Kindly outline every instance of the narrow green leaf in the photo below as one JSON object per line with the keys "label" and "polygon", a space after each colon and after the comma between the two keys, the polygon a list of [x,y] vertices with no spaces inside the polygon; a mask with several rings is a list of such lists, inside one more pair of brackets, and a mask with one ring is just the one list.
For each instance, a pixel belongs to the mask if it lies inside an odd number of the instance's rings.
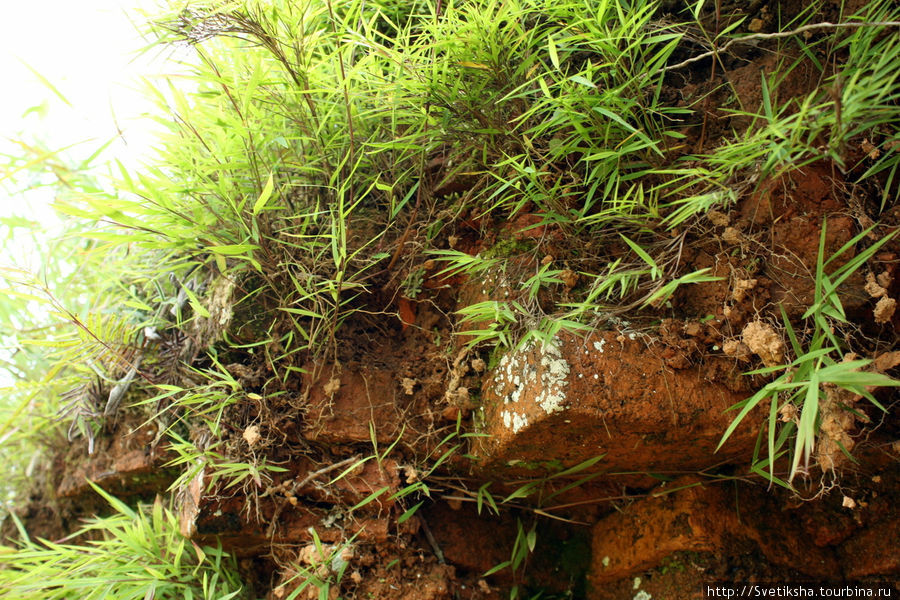
{"label": "narrow green leaf", "polygon": [[483,574],[483,577],[487,577],[496,573],[508,567],[512,564],[511,561],[503,561],[490,569]]}
{"label": "narrow green leaf", "polygon": [[385,486],[370,494],[365,498],[361,501],[349,509],[351,513],[352,512],[372,502],[385,493],[391,488],[389,486]]}
{"label": "narrow green leaf", "polygon": [[67,105],[71,107],[72,105],[66,97],[45,77],[27,62],[21,59],[18,60],[45,86],[58,98]]}
{"label": "narrow green leaf", "polygon": [[548,99],[553,99],[553,96],[543,77],[538,77],[538,82],[539,86],[544,94]]}
{"label": "narrow green leaf", "polygon": [[273,174],[271,172],[267,181],[259,197],[254,204],[252,208],[252,214],[255,216],[263,209],[269,200],[271,198],[274,186]]}
{"label": "narrow green leaf", "polygon": [[252,244],[236,244],[232,245],[226,245],[208,246],[207,249],[216,254],[224,256],[235,256],[256,250],[260,247]]}
{"label": "narrow green leaf", "polygon": [[604,458],[605,454],[601,454],[588,459],[574,466],[568,468],[558,473],[551,475],[549,479],[564,477],[578,473],[591,467]]}
{"label": "narrow green leaf", "polygon": [[548,50],[552,64],[558,70],[560,69],[560,65],[556,47],[553,38],[551,34],[548,38]]}
{"label": "narrow green leaf", "polygon": [[188,297],[189,304],[197,315],[206,318],[210,318],[210,313],[200,302],[198,298],[192,290],[186,286],[182,288]]}
{"label": "narrow green leaf", "polygon": [[404,523],[407,520],[414,515],[417,510],[424,504],[424,500],[419,502],[412,507],[406,511],[397,519],[397,523],[400,524]]}

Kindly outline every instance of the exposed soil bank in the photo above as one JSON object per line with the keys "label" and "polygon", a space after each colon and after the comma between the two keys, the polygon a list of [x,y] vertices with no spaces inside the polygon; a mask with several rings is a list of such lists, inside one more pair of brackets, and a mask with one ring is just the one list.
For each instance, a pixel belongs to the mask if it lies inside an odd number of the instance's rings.
{"label": "exposed soil bank", "polygon": [[[559,267],[560,282],[538,302],[554,306],[579,287],[578,251],[592,242],[564,232],[528,205],[506,222],[471,210],[438,242],[471,256],[506,252],[509,268],[475,278],[446,273],[432,257],[397,268],[416,291],[377,287],[353,300],[362,308],[338,328],[328,359],[305,362],[279,381],[262,356],[245,350],[269,333],[257,330],[254,315],[272,307],[234,302],[234,283],[211,279],[209,317],[195,319],[191,336],[213,345],[225,334],[236,343],[217,357],[244,396],[222,413],[221,457],[266,465],[234,485],[205,466],[180,486],[175,501],[184,535],[199,543],[220,544],[240,558],[242,572],[259,596],[280,600],[314,577],[335,582],[330,597],[426,599],[507,598],[511,587],[595,600],[698,597],[702,584],[714,581],[877,581],[900,585],[900,431],[895,388],[842,391],[828,386],[818,413],[822,433],[811,461],[795,478],[793,492],[767,483],[764,469],[751,472],[752,459],[766,455],[765,419],[800,425],[796,412],[760,401],[722,445],[722,437],[737,413],[729,409],[752,395],[776,374],[746,372],[791,363],[797,352],[785,319],[804,337],[804,313],[821,298],[817,259],[847,250],[828,266],[831,273],[900,229],[900,208],[878,203],[886,174],[865,189],[853,182],[870,154],[861,134],[845,167],[823,160],[757,181],[741,181],[739,199],[670,232],[672,253],[685,273],[705,268],[716,280],[681,286],[665,303],[597,314],[596,325],[580,335],[565,333],[503,353],[467,346],[479,324],[463,323],[458,310],[482,301],[507,298],[541,265]],[[21,515],[30,533],[56,540],[75,529],[78,518],[98,508],[87,479],[125,499],[151,498],[177,480],[176,452],[138,410],[124,410],[100,433],[93,456],[81,441],[58,453]],[[769,40],[720,57],[673,71],[662,93],[686,109],[684,145],[713,150],[723,136],[748,129],[765,98],[760,75],[776,69],[775,43]],[[834,332],[872,362],[867,371],[899,377],[900,243],[896,235],[835,289],[846,315],[847,326]],[[780,90],[783,101],[815,89],[820,72],[795,50],[781,50],[798,62],[793,76]],[[476,185],[435,157],[428,165],[438,201]],[[800,2],[754,2],[746,32],[775,28],[776,14],[797,14]],[[208,365],[182,336],[161,332],[189,363]],[[781,456],[770,470],[783,480],[793,465]],[[208,431],[181,431],[196,444],[208,442]],[[879,227],[845,248],[877,219]],[[311,585],[299,597],[316,598],[319,591]],[[869,391],[886,412],[863,398]],[[822,19],[838,9],[828,2]]]}

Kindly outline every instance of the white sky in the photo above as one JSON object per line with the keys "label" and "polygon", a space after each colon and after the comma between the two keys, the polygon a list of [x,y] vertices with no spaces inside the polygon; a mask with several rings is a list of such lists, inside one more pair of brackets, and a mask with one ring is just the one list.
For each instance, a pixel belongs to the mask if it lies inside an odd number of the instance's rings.
{"label": "white sky", "polygon": [[[142,94],[144,79],[162,85],[162,77],[186,70],[157,49],[138,55],[148,42],[141,38],[137,25],[143,26],[145,18],[133,8],[143,8],[149,15],[159,14],[158,6],[167,0],[0,0],[3,10],[0,16],[0,289],[11,284],[6,268],[22,269],[41,279],[43,265],[65,261],[40,241],[59,234],[62,222],[50,207],[56,191],[50,186],[35,186],[34,175],[22,173],[15,181],[7,177],[8,155],[23,157],[28,152],[13,141],[38,142],[51,151],[80,142],[70,153],[70,160],[83,160],[112,138],[116,140],[94,164],[97,176],[107,174],[103,162],[118,159],[133,169],[149,154],[157,125],[146,114],[159,111]],[[9,217],[23,217],[38,224],[35,231],[8,228]],[[0,363],[12,352],[10,331],[0,331]],[[0,369],[0,387],[13,383],[5,370]],[[68,104],[41,81],[41,76],[51,83]],[[28,309],[34,314],[46,310],[36,303]]]}
{"label": "white sky", "polygon": [[[50,150],[81,142],[69,157],[82,161],[110,139],[117,138],[102,157],[108,160],[117,158],[132,167],[137,166],[142,155],[147,156],[152,140],[153,121],[142,116],[155,109],[141,94],[142,78],[158,81],[162,74],[183,71],[156,50],[138,56],[138,51],[147,45],[135,25],[143,23],[143,17],[131,8],[142,8],[156,15],[157,0],[0,0],[0,123],[0,290],[13,281],[3,276],[6,268],[25,269],[40,278],[43,265],[66,257],[40,255],[42,251],[52,254],[47,245],[40,242],[41,236],[52,236],[61,230],[61,222],[50,207],[55,193],[52,187],[34,186],[34,175],[22,173],[15,181],[7,177],[8,155],[22,157],[28,153],[13,141],[38,142]],[[16,345],[9,330],[0,332],[0,362],[8,358]],[[7,228],[8,217],[22,217],[39,223],[35,231]],[[0,387],[14,383],[10,373],[0,368]],[[40,78],[48,80],[69,103],[62,101]],[[28,309],[34,314],[47,310],[34,302]]]}
{"label": "white sky", "polygon": [[[0,154],[24,155],[22,149],[9,139],[41,140],[50,150],[83,141],[72,153],[84,159],[105,142],[118,136],[116,141],[106,152],[105,159],[114,157],[134,166],[152,142],[153,122],[140,116],[153,109],[140,92],[142,76],[153,79],[178,69],[155,49],[138,57],[137,52],[146,45],[135,25],[143,20],[132,8],[143,8],[153,13],[160,2],[156,0],[4,0],[0,27],[0,78],[4,88],[0,96]],[[14,195],[8,181],[0,183],[0,218],[14,214],[40,221],[52,230],[55,217],[47,207],[52,200],[52,190],[45,189]],[[41,262],[30,256],[20,240],[2,240],[5,246],[0,265],[11,265],[34,269]],[[49,81],[72,106],[63,103],[23,62]],[[44,110],[28,110],[42,106]]]}

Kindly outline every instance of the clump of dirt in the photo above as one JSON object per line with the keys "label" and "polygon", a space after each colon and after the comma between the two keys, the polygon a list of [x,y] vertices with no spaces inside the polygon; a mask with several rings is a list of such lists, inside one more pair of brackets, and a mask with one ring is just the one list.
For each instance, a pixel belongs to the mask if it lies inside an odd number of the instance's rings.
{"label": "clump of dirt", "polygon": [[769,367],[784,363],[785,344],[781,336],[771,325],[758,321],[754,321],[747,324],[741,332],[741,342],[753,353],[760,357],[764,364]]}
{"label": "clump of dirt", "polygon": [[817,442],[816,459],[819,466],[824,470],[834,471],[847,462],[847,453],[852,451],[855,445],[855,440],[851,434],[856,428],[859,413],[855,411],[856,399],[855,395],[845,390],[827,386],[824,401],[820,400],[819,413],[821,422],[820,429],[820,435]]}
{"label": "clump of dirt", "polygon": [[499,590],[489,585],[485,579],[459,573],[456,567],[435,556],[432,550],[422,547],[416,539],[405,536],[375,546],[368,544],[353,544],[337,547],[327,544],[309,544],[296,550],[280,550],[276,561],[282,565],[275,585],[267,597],[270,600],[280,600],[296,593],[298,598],[313,600],[324,597],[334,600],[338,598],[397,598],[405,600],[498,600],[503,597]]}
{"label": "clump of dirt", "polygon": [[865,287],[865,291],[873,298],[879,299],[873,311],[873,315],[876,323],[881,324],[890,323],[896,310],[897,300],[888,295],[888,289],[891,285],[893,279],[891,275],[888,271],[883,271],[876,279],[875,275],[871,272],[867,275]]}
{"label": "clump of dirt", "polygon": [[755,288],[760,280],[753,278],[750,279],[737,279],[734,281],[731,295],[731,300],[737,303],[739,303],[746,299],[749,292]]}

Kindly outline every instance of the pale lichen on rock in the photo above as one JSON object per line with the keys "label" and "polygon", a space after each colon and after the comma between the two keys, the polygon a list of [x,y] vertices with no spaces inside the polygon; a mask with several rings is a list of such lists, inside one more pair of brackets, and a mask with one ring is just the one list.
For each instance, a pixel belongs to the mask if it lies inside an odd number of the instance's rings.
{"label": "pale lichen on rock", "polygon": [[[562,357],[559,338],[554,338],[550,343],[528,343],[521,348],[504,356],[499,363],[493,378],[493,391],[498,398],[502,398],[504,406],[514,405],[526,400],[531,400],[548,415],[566,409],[565,403],[567,380],[570,370],[568,362]],[[500,414],[505,426],[517,432],[528,425],[529,406],[523,405],[517,411],[506,407]]]}
{"label": "pale lichen on rock", "polygon": [[548,414],[561,411],[567,408],[564,404],[566,396],[564,388],[568,385],[569,364],[561,355],[558,341],[555,337],[551,344],[542,344],[541,349],[542,354],[541,365],[544,369],[541,379],[542,385],[541,390],[534,401]]}
{"label": "pale lichen on rock", "polygon": [[526,415],[522,415],[505,409],[502,414],[503,421],[505,426],[512,429],[514,433],[518,433],[523,428],[528,425],[528,420]]}

